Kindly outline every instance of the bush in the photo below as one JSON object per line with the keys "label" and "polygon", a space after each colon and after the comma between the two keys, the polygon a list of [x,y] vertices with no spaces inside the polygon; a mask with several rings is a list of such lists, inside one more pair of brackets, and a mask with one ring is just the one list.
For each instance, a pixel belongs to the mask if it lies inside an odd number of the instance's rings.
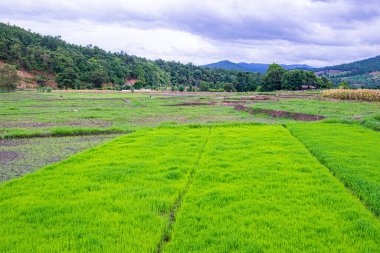
{"label": "bush", "polygon": [[338,89],[349,89],[349,83],[348,85],[347,81],[344,81],[340,83],[338,87],[340,88]]}
{"label": "bush", "polygon": [[8,92],[15,91],[17,87],[17,83],[18,83],[20,78],[19,77],[17,73],[16,67],[12,65],[6,64],[2,64],[4,65],[0,65],[0,91]]}
{"label": "bush", "polygon": [[235,86],[231,83],[225,83],[223,87],[224,91],[228,92],[232,92],[236,91]]}
{"label": "bush", "polygon": [[184,92],[185,88],[184,86],[180,85],[178,88],[178,89],[180,92]]}

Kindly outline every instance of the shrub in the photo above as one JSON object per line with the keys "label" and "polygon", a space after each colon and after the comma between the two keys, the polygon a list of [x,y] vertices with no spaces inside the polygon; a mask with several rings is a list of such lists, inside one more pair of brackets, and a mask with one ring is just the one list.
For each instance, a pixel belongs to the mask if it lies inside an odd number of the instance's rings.
{"label": "shrub", "polygon": [[185,90],[185,87],[181,85],[178,87],[178,89],[181,93],[182,92]]}
{"label": "shrub", "polygon": [[338,89],[349,89],[349,83],[348,85],[347,81],[344,81],[340,83],[338,87],[340,88]]}
{"label": "shrub", "polygon": [[16,90],[18,81],[19,81],[19,77],[17,73],[16,67],[12,65],[6,64],[2,64],[4,65],[0,65],[0,91],[10,92]]}

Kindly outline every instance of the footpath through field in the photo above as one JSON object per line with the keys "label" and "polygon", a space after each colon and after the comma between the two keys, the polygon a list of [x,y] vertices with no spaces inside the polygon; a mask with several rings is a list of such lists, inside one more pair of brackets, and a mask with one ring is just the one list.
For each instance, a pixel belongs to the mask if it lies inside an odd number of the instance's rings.
{"label": "footpath through field", "polygon": [[49,252],[53,251],[114,252],[322,252],[380,252],[380,221],[332,173],[313,156],[305,146],[283,126],[239,125],[230,126],[200,127],[179,127],[144,130],[125,136],[19,179],[0,185],[0,252]]}

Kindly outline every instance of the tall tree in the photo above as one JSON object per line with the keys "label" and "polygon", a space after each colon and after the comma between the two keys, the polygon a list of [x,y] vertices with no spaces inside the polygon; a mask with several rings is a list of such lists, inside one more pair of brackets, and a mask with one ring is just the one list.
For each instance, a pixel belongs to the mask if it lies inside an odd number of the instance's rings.
{"label": "tall tree", "polygon": [[283,75],[281,88],[287,90],[300,90],[305,83],[306,79],[305,72],[302,70],[292,70],[288,71]]}
{"label": "tall tree", "polygon": [[274,63],[270,65],[269,65],[268,69],[263,79],[262,88],[267,91],[279,90],[281,89],[282,79],[286,71],[286,70],[279,65]]}
{"label": "tall tree", "polygon": [[70,68],[66,68],[63,72],[58,74],[56,77],[56,81],[58,85],[59,88],[65,88],[66,90],[69,88],[79,88],[78,76],[74,70],[75,69],[68,67]]}

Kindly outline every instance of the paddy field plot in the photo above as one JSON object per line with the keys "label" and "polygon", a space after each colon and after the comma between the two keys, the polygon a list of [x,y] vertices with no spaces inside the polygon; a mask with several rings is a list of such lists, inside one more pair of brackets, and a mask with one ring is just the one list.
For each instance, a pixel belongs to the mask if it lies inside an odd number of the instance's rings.
{"label": "paddy field plot", "polygon": [[369,209],[373,211],[379,218],[380,214],[380,132],[373,131],[361,126],[342,124],[321,124],[310,124],[294,125],[290,124],[288,127],[293,134],[303,143],[307,146],[314,155],[324,164],[350,189],[365,202]]}
{"label": "paddy field plot", "polygon": [[231,125],[227,126],[205,126],[165,127],[143,130],[124,136],[23,177],[0,184],[0,252],[63,252],[67,251],[88,252],[380,252],[380,221],[353,190],[349,188],[310,152],[308,148],[289,129],[279,125]]}

